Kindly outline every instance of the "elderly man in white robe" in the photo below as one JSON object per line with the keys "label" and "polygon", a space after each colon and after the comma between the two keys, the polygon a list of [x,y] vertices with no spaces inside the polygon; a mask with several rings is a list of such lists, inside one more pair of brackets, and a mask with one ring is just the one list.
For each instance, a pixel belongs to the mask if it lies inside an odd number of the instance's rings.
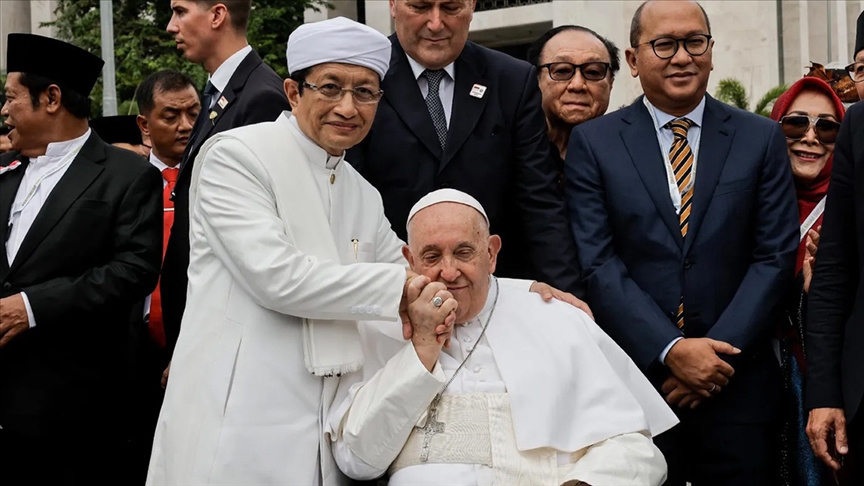
{"label": "elderly man in white robe", "polygon": [[[298,27],[289,38],[287,54],[291,77],[284,86],[293,111],[272,122],[230,130],[213,137],[202,147],[193,169],[190,196],[190,256],[188,302],[155,437],[148,478],[150,485],[336,485],[346,481],[333,462],[329,441],[322,441],[324,423],[341,375],[359,370],[363,360],[356,320],[389,320],[397,333],[405,326],[398,323],[407,285],[416,275],[406,268],[402,246],[384,215],[380,194],[343,160],[345,150],[362,140],[368,132],[381,96],[380,83],[390,62],[390,40],[373,29],[341,17]],[[540,283],[531,288],[546,296],[567,297]],[[445,318],[438,326],[442,335],[453,323]],[[513,282],[524,291],[530,282]]]}
{"label": "elderly man in white robe", "polygon": [[[337,464],[350,477],[369,480],[390,472],[389,485],[516,486],[589,484],[594,486],[659,485],[666,479],[666,462],[651,438],[677,424],[677,418],[626,354],[579,309],[562,303],[545,304],[538,296],[499,284],[492,275],[502,240],[489,232],[488,221],[480,204],[468,194],[445,188],[427,195],[414,206],[408,219],[408,245],[402,250],[412,269],[429,280],[447,285],[444,291],[430,285],[423,289],[416,280],[410,287],[413,334],[409,343],[387,323],[368,321],[359,323],[366,361],[362,372],[343,378],[340,388],[348,388],[346,400],[331,409],[327,426]],[[453,308],[456,319],[448,348],[438,339],[437,324]]]}

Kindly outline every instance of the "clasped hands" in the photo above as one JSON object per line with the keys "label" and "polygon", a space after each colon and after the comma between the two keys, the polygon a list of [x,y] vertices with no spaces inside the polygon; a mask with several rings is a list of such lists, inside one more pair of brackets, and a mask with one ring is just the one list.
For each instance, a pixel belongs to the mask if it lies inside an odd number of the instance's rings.
{"label": "clasped hands", "polygon": [[684,338],[675,343],[666,356],[665,363],[671,374],[662,385],[661,390],[669,404],[683,408],[687,407],[694,409],[700,405],[703,399],[715,396],[727,386],[734,373],[734,368],[718,356],[718,354],[735,355],[742,352],[730,344],[707,338]]}
{"label": "clasped hands", "polygon": [[0,348],[4,347],[16,336],[29,329],[29,321],[26,309],[22,295],[19,293],[0,299]]}

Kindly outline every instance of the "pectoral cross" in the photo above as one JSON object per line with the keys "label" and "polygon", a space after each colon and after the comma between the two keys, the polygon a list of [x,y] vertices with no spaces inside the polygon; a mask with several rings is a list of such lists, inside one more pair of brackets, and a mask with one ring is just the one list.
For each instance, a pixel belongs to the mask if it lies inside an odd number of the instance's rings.
{"label": "pectoral cross", "polygon": [[421,449],[420,460],[421,462],[425,462],[428,460],[430,448],[431,440],[434,435],[438,433],[443,433],[445,424],[437,420],[438,410],[438,406],[440,399],[440,394],[434,398],[431,404],[427,415],[427,419],[424,427],[418,429],[424,433],[423,444]]}

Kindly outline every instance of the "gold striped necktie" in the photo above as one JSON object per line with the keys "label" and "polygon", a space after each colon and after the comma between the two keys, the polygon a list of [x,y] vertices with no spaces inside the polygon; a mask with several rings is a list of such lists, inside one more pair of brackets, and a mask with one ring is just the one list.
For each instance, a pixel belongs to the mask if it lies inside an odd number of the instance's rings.
{"label": "gold striped necktie", "polygon": [[[688,142],[687,136],[689,128],[693,125],[692,121],[686,118],[678,118],[666,124],[672,130],[674,137],[669,156],[670,162],[681,198],[681,207],[679,213],[679,224],[682,236],[686,238],[689,227],[689,219],[691,212],[691,206],[693,194],[693,154]],[[684,324],[683,312],[684,310],[683,295],[677,311],[676,322],[678,327],[682,328]]]}

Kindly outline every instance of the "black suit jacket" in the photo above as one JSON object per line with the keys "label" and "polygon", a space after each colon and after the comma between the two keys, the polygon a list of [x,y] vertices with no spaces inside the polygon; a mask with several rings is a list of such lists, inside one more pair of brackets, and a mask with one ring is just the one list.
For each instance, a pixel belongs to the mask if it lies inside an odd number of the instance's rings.
{"label": "black suit jacket", "polygon": [[[361,144],[350,150],[347,158],[381,194],[386,214],[395,232],[405,240],[407,213],[421,197],[439,188],[450,187],[467,192],[479,200],[489,217],[492,231],[501,235],[504,243],[499,259],[496,275],[539,279],[559,288],[580,293],[575,247],[568,230],[565,205],[556,188],[556,169],[551,155],[536,73],[528,63],[468,42],[455,64],[455,88],[446,150],[442,152],[432,120],[405,53],[394,33],[390,38],[393,46],[390,68],[382,83],[383,94],[371,132]],[[469,95],[475,85],[485,86],[485,93],[480,98]]]}
{"label": "black suit jacket", "polygon": [[[739,356],[725,357],[737,371],[727,388],[697,409],[702,413],[717,411],[724,421],[771,421],[779,390],[778,366],[769,340],[775,325],[781,299],[792,281],[798,242],[798,212],[785,140],[776,122],[725,105],[708,96],[705,105],[688,235],[683,239],[670,194],[666,168],[652,119],[641,97],[633,105],[578,126],[572,132],[566,160],[566,189],[577,246],[592,308],[598,323],[630,356],[638,366],[660,381],[668,375],[658,360],[663,349],[676,337],[706,337],[730,343],[743,351]],[[674,322],[681,295],[684,299],[684,326],[682,334]]]}
{"label": "black suit jacket", "polygon": [[807,363],[806,407],[810,409],[827,407],[844,408],[847,421],[852,421],[859,409],[864,391],[864,362],[861,358],[864,347],[864,295],[860,284],[864,268],[864,170],[864,163],[864,103],[858,102],[846,112],[835,146],[832,171],[815,268],[808,297],[808,310],[805,332]]}
{"label": "black suit jacket", "polygon": [[[115,415],[123,397],[122,385],[129,316],[133,305],[146,297],[156,286],[161,258],[162,223],[161,176],[144,158],[106,144],[93,133],[49,196],[29,230],[10,268],[4,252],[0,257],[0,298],[26,292],[37,325],[14,338],[0,352],[0,424],[4,429],[36,437],[52,436],[71,427],[86,428],[96,434],[112,426],[105,418]],[[26,169],[19,168],[0,176],[0,241],[6,241],[10,209]],[[18,157],[17,151],[0,155],[0,166],[6,166]]]}
{"label": "black suit jacket", "polygon": [[[193,137],[186,149],[174,193],[175,217],[164,259],[160,287],[167,346],[170,354],[176,344],[186,300],[187,272],[189,261],[189,188],[193,163],[203,143],[212,135],[234,128],[261,122],[274,121],[283,111],[291,109],[283,88],[283,81],[253,50],[241,62],[225,89],[219,96],[224,98],[227,103],[215,103],[212,110],[202,109],[196,122]],[[212,112],[216,114],[214,118],[210,118]]]}

